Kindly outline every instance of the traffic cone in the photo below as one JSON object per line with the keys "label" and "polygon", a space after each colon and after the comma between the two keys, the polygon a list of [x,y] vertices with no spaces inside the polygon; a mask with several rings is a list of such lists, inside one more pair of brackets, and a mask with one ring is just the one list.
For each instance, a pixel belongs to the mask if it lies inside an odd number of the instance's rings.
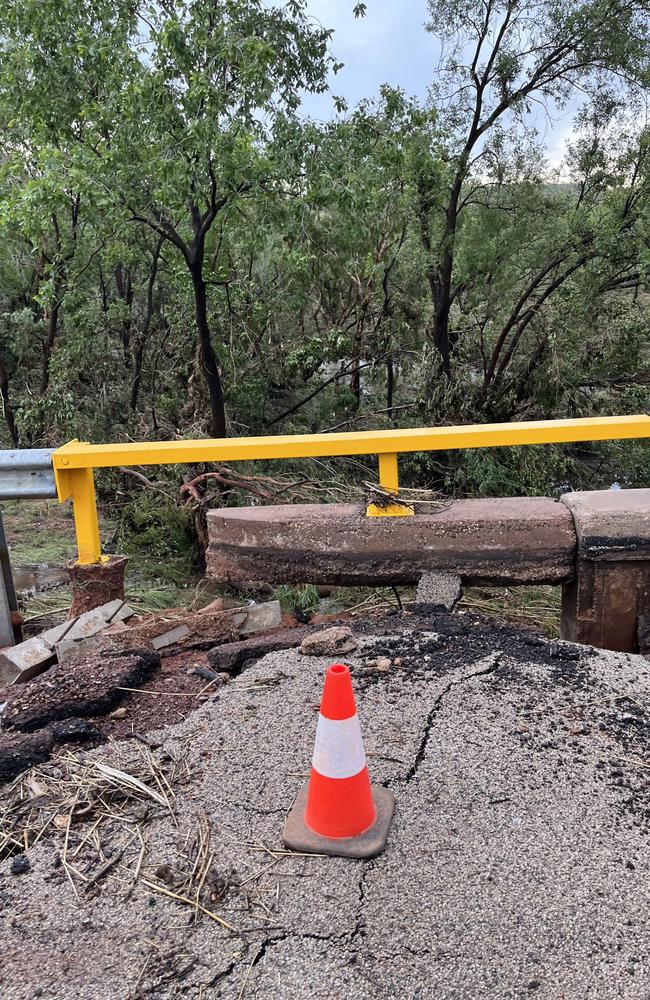
{"label": "traffic cone", "polygon": [[310,779],[300,792],[287,818],[283,832],[283,842],[293,850],[356,858],[375,857],[384,848],[394,808],[394,797],[390,791],[380,786],[371,787],[349,668],[341,664],[334,664],[327,670],[317,729]]}

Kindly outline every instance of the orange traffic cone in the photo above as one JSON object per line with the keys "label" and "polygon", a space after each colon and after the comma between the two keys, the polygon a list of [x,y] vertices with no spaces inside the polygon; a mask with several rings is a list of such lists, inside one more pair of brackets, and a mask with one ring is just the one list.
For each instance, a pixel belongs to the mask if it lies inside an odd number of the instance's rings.
{"label": "orange traffic cone", "polygon": [[302,788],[286,821],[283,833],[283,842],[294,850],[357,858],[373,857],[383,849],[394,808],[394,795],[382,786],[371,786],[349,669],[341,664],[334,664],[327,670],[317,729],[310,781]]}

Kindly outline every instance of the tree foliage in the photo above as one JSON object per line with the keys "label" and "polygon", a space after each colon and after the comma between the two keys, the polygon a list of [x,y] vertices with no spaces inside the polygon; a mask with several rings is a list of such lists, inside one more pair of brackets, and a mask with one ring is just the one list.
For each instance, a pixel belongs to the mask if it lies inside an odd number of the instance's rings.
{"label": "tree foliage", "polygon": [[[329,73],[340,68],[330,50],[331,33],[310,18],[306,0],[270,3],[259,0],[6,0],[0,14],[0,385],[7,441],[15,445],[57,444],[68,438],[157,437],[289,432],[634,412],[648,408],[648,317],[650,134],[641,110],[648,79],[648,8],[625,0],[498,0],[429,2],[428,28],[440,38],[442,55],[426,102],[415,101],[391,87],[322,123],[306,120],[300,108],[305,91],[325,92]],[[615,474],[639,484],[644,460],[637,446],[579,454],[574,450],[412,459],[412,481],[468,491],[547,490],[566,481],[601,482]],[[539,131],[545,114],[576,106],[575,130],[561,175],[548,168]],[[363,32],[366,3],[352,6]]]}

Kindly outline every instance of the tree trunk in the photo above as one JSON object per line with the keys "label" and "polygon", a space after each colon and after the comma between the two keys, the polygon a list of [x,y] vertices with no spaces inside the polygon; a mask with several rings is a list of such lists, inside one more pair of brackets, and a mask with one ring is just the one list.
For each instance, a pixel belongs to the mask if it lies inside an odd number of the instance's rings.
{"label": "tree trunk", "polygon": [[0,397],[3,409],[3,413],[14,447],[20,447],[20,441],[15,421],[13,410],[10,404],[8,375],[4,360],[0,357]]}
{"label": "tree trunk", "polygon": [[132,320],[132,314],[134,295],[134,286],[130,273],[127,271],[125,275],[120,264],[115,271],[116,286],[119,296],[125,304],[127,312],[120,330],[120,337],[123,349],[125,367],[130,368],[132,363],[131,350]]}
{"label": "tree trunk", "polygon": [[360,362],[359,351],[356,343],[353,348],[352,356],[352,360],[354,364],[354,368],[351,377],[351,390],[354,397],[354,402],[351,408],[354,411],[359,411],[361,403],[361,385]]}
{"label": "tree trunk", "polygon": [[202,272],[202,254],[190,267],[195,301],[195,316],[200,352],[200,361],[209,396],[211,412],[210,432],[213,437],[222,438],[227,436],[225,406],[221,378],[215,353],[212,344],[207,312],[207,300],[206,287]]}
{"label": "tree trunk", "polygon": [[43,346],[41,366],[40,395],[43,396],[47,391],[49,385],[50,375],[50,364],[58,330],[58,323],[61,303],[58,295],[59,287],[58,282],[56,280],[52,302],[47,322],[47,331]]}
{"label": "tree trunk", "polygon": [[143,335],[140,339],[134,352],[133,361],[133,375],[131,387],[130,402],[130,409],[134,413],[137,409],[142,378],[142,371],[145,348],[145,338]]}
{"label": "tree trunk", "polygon": [[162,239],[159,239],[153,254],[152,264],[147,284],[146,306],[144,319],[141,332],[133,352],[133,374],[130,398],[130,408],[133,413],[137,409],[142,379],[142,371],[145,351],[154,311],[154,289],[156,281],[162,243]]}
{"label": "tree trunk", "polygon": [[394,419],[393,418],[394,384],[394,364],[392,358],[387,360],[386,365],[386,397],[387,413],[390,420]]}
{"label": "tree trunk", "polygon": [[455,246],[458,223],[458,209],[462,187],[467,168],[466,158],[462,156],[451,190],[446,212],[445,228],[436,285],[436,297],[434,302],[433,343],[440,354],[442,371],[448,378],[451,374],[451,356],[454,345],[453,338],[450,337],[449,320],[452,301],[452,290]]}

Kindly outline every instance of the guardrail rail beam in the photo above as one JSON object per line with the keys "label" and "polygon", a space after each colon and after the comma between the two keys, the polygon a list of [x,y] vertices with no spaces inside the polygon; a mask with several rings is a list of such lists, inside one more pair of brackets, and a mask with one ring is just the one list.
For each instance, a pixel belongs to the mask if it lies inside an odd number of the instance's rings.
{"label": "guardrail rail beam", "polygon": [[[52,459],[59,500],[73,499],[80,563],[89,564],[101,560],[92,469],[125,466],[290,459],[362,455],[378,455],[381,487],[388,493],[398,493],[398,454],[432,451],[650,438],[650,415],[636,415],[479,425],[304,435],[134,443],[95,444],[73,441],[52,453]],[[383,506],[370,504],[367,511],[370,516],[409,516],[413,511],[402,504]]]}

